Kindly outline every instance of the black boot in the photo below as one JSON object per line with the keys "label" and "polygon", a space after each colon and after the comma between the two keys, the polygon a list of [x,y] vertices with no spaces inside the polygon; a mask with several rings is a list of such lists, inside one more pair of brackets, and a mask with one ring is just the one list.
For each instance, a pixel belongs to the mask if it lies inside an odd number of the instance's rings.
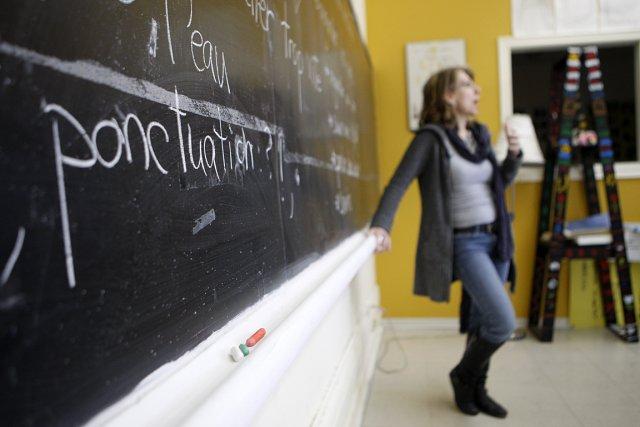
{"label": "black boot", "polygon": [[479,410],[491,416],[499,418],[505,418],[507,415],[507,410],[488,395],[486,388],[487,375],[489,368],[489,362],[483,369],[480,376],[479,376],[476,384],[474,398],[475,396],[475,402]]}
{"label": "black boot", "polygon": [[452,383],[456,405],[464,413],[470,415],[476,415],[480,410],[476,400],[476,387],[485,367],[488,366],[488,362],[491,356],[503,343],[496,344],[489,342],[480,337],[473,337],[469,340],[467,348],[460,362],[450,373],[450,378]]}
{"label": "black boot", "polygon": [[[468,373],[458,365],[449,374],[454,391],[454,396],[456,404],[461,411],[468,415],[476,415],[479,413],[479,409],[475,403],[475,385],[477,381],[472,375],[468,375]],[[472,342],[474,342],[477,338],[477,334],[472,331],[468,331],[465,349],[464,358]]]}
{"label": "black boot", "polygon": [[457,365],[449,374],[452,385],[453,386],[455,402],[460,411],[468,415],[476,415],[479,413],[479,409],[475,402],[475,382],[474,378],[467,376]]}

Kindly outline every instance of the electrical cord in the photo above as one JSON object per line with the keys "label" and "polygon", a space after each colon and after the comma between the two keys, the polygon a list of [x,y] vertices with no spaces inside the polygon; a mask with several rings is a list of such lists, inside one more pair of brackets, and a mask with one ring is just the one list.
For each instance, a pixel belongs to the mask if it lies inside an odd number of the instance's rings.
{"label": "electrical cord", "polygon": [[[376,363],[376,369],[386,374],[393,374],[401,372],[408,367],[408,361],[405,349],[402,345],[394,327],[391,322],[387,322],[388,329],[392,336],[384,341],[382,350],[381,350]],[[390,345],[394,343],[396,344],[402,357],[402,362],[400,367],[388,369],[382,366],[385,356],[386,358]],[[385,312],[383,307],[379,307],[381,312]]]}

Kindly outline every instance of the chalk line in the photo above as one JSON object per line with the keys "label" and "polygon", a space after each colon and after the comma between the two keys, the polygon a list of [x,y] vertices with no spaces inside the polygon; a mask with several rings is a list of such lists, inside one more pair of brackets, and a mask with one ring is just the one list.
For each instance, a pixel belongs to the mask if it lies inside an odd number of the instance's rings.
{"label": "chalk line", "polygon": [[61,219],[63,234],[63,238],[65,254],[65,262],[67,269],[67,274],[68,284],[70,288],[74,288],[76,284],[75,270],[73,263],[73,255],[71,243],[68,208],[67,206],[66,191],[64,183],[64,172],[61,147],[59,136],[58,122],[55,118],[53,121],[53,131],[55,158],[55,162],[61,214]]}
{"label": "chalk line", "polygon": [[329,162],[324,161],[308,155],[289,151],[289,152],[284,153],[284,162],[288,164],[296,164],[305,165],[332,171],[352,177],[357,179],[360,178],[360,174],[342,168]]}
{"label": "chalk line", "polygon": [[168,0],[165,0],[165,8],[166,26],[166,30],[170,55],[171,60],[173,65],[175,62],[172,45],[171,34],[169,16],[168,4]]}
{"label": "chalk line", "polygon": [[25,228],[21,226],[19,228],[15,244],[11,254],[6,264],[0,277],[0,286],[4,285],[8,280],[12,272],[14,266],[21,252],[24,240],[25,234]]}
{"label": "chalk line", "polygon": [[149,55],[156,59],[157,54],[158,38],[157,28],[158,30],[158,24],[156,20],[152,18],[151,21],[151,28],[148,45],[148,51]]}
{"label": "chalk line", "polygon": [[188,28],[191,26],[193,17],[193,0],[190,0],[190,11],[189,20],[186,26]]}
{"label": "chalk line", "polygon": [[294,215],[294,197],[292,191],[290,194],[290,200],[291,204],[290,209],[290,213],[289,218],[292,219]]}
{"label": "chalk line", "polygon": [[193,227],[192,234],[194,235],[196,234],[210,224],[216,219],[216,215],[214,209],[212,209],[195,220],[195,226]]}
{"label": "chalk line", "polygon": [[[166,90],[150,82],[140,79],[127,76],[93,61],[84,60],[68,61],[45,55],[32,50],[2,41],[0,45],[0,54],[11,56],[29,63],[45,67],[67,75],[115,89],[121,92],[154,102],[168,106],[174,106],[175,96],[173,91]],[[249,114],[221,105],[201,100],[195,100],[183,95],[179,95],[181,111],[187,111],[205,117],[220,119],[225,122],[262,132],[268,129],[270,134],[275,135],[284,132],[280,127]]]}

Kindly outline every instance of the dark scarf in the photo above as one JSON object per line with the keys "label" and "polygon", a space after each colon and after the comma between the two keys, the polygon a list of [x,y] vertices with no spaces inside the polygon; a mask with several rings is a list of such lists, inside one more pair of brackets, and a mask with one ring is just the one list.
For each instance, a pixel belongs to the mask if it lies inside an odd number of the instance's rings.
{"label": "dark scarf", "polygon": [[495,257],[502,261],[507,261],[512,259],[514,247],[510,224],[510,218],[506,206],[504,195],[505,186],[500,167],[498,164],[490,144],[490,135],[486,127],[478,123],[472,123],[470,130],[477,145],[475,153],[470,152],[465,143],[459,136],[455,128],[445,127],[445,131],[452,145],[459,155],[470,162],[476,163],[480,163],[487,159],[490,161],[493,169],[491,185],[496,211],[496,232],[497,240],[495,250]]}

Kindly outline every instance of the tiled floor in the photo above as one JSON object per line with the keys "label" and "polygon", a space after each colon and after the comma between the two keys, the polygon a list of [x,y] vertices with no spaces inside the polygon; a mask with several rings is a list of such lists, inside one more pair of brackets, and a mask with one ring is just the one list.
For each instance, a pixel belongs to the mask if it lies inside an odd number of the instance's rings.
{"label": "tiled floor", "polygon": [[[396,342],[390,341],[387,354],[378,364],[384,369],[393,370],[403,366],[402,350],[406,354],[407,366],[398,373],[386,373],[376,370],[363,423],[363,427],[458,426],[489,426],[498,425],[548,427],[557,426],[605,426],[609,427],[640,426],[640,344],[625,344],[605,329],[583,331],[556,331],[553,344],[541,343],[530,336],[521,341],[509,342],[494,356],[488,384],[491,395],[508,408],[510,414],[504,421],[484,415],[465,416],[454,407],[448,373],[458,360],[464,345],[464,337],[452,332],[431,332],[418,336],[399,336],[400,349]],[[386,333],[384,341],[391,338]]]}

